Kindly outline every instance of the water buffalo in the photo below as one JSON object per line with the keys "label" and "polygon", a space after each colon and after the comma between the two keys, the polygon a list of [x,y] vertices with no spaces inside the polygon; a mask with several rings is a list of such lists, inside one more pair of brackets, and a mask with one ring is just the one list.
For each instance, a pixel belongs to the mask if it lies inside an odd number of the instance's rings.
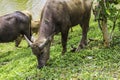
{"label": "water buffalo", "polygon": [[41,68],[46,65],[46,63],[49,58],[50,48],[51,42],[53,38],[53,36],[59,32],[61,32],[61,38],[63,50],[62,51],[62,55],[67,51],[66,47],[67,43],[67,40],[69,29],[73,26],[80,24],[80,25],[82,29],[82,39],[79,44],[77,49],[75,50],[78,51],[86,45],[87,45],[87,32],[88,32],[90,16],[91,12],[92,0],[48,0],[46,3],[42,12],[41,22],[39,32],[38,38],[33,43],[26,38],[26,35],[25,37],[28,42],[30,45],[34,54],[36,55],[38,62],[38,68]]}
{"label": "water buffalo", "polygon": [[0,19],[0,43],[10,42],[15,40],[18,36],[22,35],[26,35],[29,40],[31,40],[31,35],[32,37],[31,30],[31,26],[30,28],[31,21],[28,16],[27,16],[21,12],[19,11],[15,11],[15,12],[1,16]]}

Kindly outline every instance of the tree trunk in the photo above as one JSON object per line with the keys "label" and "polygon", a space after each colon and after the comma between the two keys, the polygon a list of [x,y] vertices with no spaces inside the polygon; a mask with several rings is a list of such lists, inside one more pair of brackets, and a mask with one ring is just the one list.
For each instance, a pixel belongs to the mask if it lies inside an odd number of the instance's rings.
{"label": "tree trunk", "polygon": [[107,19],[105,19],[101,21],[102,32],[103,34],[104,45],[105,47],[109,47],[110,45],[110,38],[107,25]]}

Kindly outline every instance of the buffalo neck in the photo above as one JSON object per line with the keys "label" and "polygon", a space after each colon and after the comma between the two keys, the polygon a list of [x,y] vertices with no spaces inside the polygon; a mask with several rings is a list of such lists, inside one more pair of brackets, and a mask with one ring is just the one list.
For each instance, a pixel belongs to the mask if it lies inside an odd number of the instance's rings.
{"label": "buffalo neck", "polygon": [[44,16],[41,23],[39,33],[39,39],[45,39],[43,38],[48,39],[46,38],[51,37],[51,35],[53,35],[55,30],[55,26],[52,19],[50,15],[48,16],[47,14],[47,17]]}

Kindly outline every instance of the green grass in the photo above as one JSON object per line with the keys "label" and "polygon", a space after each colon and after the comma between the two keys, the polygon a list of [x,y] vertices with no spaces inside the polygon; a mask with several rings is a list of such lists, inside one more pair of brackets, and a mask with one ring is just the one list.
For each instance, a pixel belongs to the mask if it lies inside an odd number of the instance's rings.
{"label": "green grass", "polygon": [[68,49],[64,56],[61,56],[61,52],[62,48],[60,42],[61,42],[60,39],[61,39],[60,34],[56,35],[51,47],[50,56],[50,58],[47,63],[47,66],[46,66],[41,69],[36,69],[37,63],[36,57],[32,54],[32,52],[30,48],[27,48],[27,44],[25,40],[24,39],[20,45],[21,47],[16,49],[13,42],[9,43],[0,43],[0,80],[120,80],[120,37],[119,37],[120,33],[116,27],[115,34],[113,35],[117,36],[117,39],[116,37],[113,39],[111,47],[107,48],[106,48],[103,46],[102,35],[98,27],[97,28],[97,23],[92,20],[91,20],[90,24],[90,28],[88,34],[88,39],[90,38],[97,39],[97,41],[93,41],[89,43],[86,47],[79,52],[78,53],[74,53],[70,52],[71,46],[72,45],[76,47],[77,47],[79,41],[81,37],[81,28],[78,26],[73,28],[73,32],[71,32],[69,33],[67,49]]}

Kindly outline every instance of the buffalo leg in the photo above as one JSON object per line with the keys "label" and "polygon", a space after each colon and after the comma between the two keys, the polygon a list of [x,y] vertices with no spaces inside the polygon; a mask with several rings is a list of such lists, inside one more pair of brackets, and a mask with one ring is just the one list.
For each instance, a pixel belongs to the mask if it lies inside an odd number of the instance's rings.
{"label": "buffalo leg", "polygon": [[79,44],[77,49],[76,50],[77,52],[81,50],[80,49],[84,48],[87,44],[87,34],[89,26],[89,22],[88,24],[84,23],[86,24],[81,25],[82,31],[82,38]]}
{"label": "buffalo leg", "polygon": [[15,41],[15,47],[18,47],[22,39],[22,36],[21,35],[18,37],[17,38]]}
{"label": "buffalo leg", "polygon": [[68,33],[69,29],[68,29],[64,31],[62,31],[61,36],[62,34],[62,38],[61,38],[63,50],[62,49],[62,54],[63,56],[66,51],[67,51],[66,44],[67,46],[67,41]]}

